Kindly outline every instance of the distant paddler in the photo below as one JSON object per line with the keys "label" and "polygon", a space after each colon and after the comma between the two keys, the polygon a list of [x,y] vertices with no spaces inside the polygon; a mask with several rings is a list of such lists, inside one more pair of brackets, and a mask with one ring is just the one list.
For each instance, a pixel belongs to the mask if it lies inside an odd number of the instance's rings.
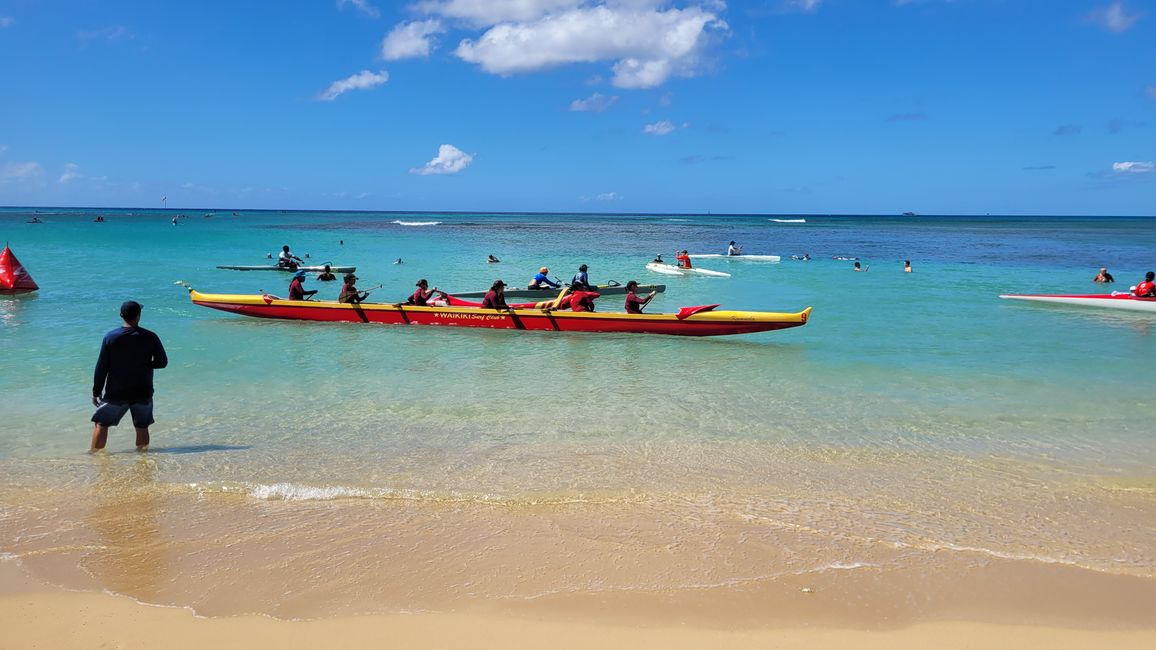
{"label": "distant paddler", "polygon": [[504,292],[505,284],[500,278],[494,282],[482,301],[481,308],[487,309],[508,310],[509,308],[505,300]]}
{"label": "distant paddler", "polygon": [[736,245],[736,241],[731,240],[728,246],[727,255],[730,256],[738,256],[742,255],[742,247]]}
{"label": "distant paddler", "polygon": [[487,263],[500,263],[500,260],[493,255],[491,253],[487,258]]}
{"label": "distant paddler", "polygon": [[307,278],[307,274],[303,271],[296,271],[292,277],[289,287],[289,300],[296,301],[303,301],[316,294],[318,290],[312,290],[306,291],[303,286],[303,282]]}
{"label": "distant paddler", "polygon": [[358,278],[355,274],[349,273],[344,276],[344,283],[338,298],[338,303],[354,304],[358,304],[364,301],[368,296],[369,291],[359,291],[356,287],[356,282]]}
{"label": "distant paddler", "polygon": [[649,294],[644,297],[640,297],[636,294],[639,283],[635,280],[629,280],[626,285],[625,311],[629,314],[641,314],[643,309],[658,293],[652,290]]}
{"label": "distant paddler", "polygon": [[427,280],[423,278],[416,283],[416,289],[408,300],[409,304],[417,306],[427,306],[430,300],[435,294],[440,295],[442,299],[447,299],[448,295],[443,291],[438,290],[437,287],[429,290]]}
{"label": "distant paddler", "polygon": [[530,282],[527,288],[530,289],[544,289],[551,288],[555,289],[560,288],[560,284],[553,281],[548,277],[549,271],[548,267],[541,267],[539,271]]}
{"label": "distant paddler", "polygon": [[692,268],[692,263],[688,251],[685,249],[676,253],[676,260],[679,268],[689,269]]}
{"label": "distant paddler", "polygon": [[283,268],[296,269],[299,263],[303,262],[303,260],[290,252],[290,248],[288,245],[284,245],[281,252],[278,257],[278,266]]}

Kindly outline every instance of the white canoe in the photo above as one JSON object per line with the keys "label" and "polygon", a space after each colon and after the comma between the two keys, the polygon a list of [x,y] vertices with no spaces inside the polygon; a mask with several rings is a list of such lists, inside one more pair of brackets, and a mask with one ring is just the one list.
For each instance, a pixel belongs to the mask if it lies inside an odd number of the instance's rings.
{"label": "white canoe", "polygon": [[698,258],[705,259],[725,259],[733,261],[771,262],[776,263],[781,261],[781,256],[773,255],[751,255],[745,254],[737,255],[715,254],[689,254],[692,259]]}
{"label": "white canoe", "polygon": [[777,223],[806,223],[806,219],[777,219],[773,218],[768,220]]}
{"label": "white canoe", "polygon": [[717,277],[731,277],[731,274],[727,273],[694,267],[689,269],[681,268],[674,265],[651,262],[646,265],[647,269],[654,272],[669,275],[692,275],[696,274],[701,275]]}
{"label": "white canoe", "polygon": [[1156,313],[1156,298],[1151,297],[1143,298],[1134,296],[1126,292],[1118,292],[1111,294],[1074,295],[1030,294],[1001,294],[1000,298],[1092,307],[1107,308],[1123,310],[1150,312]]}

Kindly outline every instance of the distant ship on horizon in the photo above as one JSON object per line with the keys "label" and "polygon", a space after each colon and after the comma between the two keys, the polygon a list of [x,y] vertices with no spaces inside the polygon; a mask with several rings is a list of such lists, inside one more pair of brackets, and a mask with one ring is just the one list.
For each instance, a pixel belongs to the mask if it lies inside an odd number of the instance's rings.
{"label": "distant ship on horizon", "polygon": [[910,212],[904,212],[903,211],[902,216],[912,217],[917,216],[917,214],[909,211]]}

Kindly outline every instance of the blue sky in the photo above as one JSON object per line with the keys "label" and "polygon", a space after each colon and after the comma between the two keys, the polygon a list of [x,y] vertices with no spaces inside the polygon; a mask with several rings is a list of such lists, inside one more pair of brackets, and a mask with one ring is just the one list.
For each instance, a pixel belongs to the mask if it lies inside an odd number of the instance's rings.
{"label": "blue sky", "polygon": [[1156,214],[1156,2],[1095,0],[803,0],[661,2],[657,0],[322,0],[279,3],[0,0],[0,205],[109,206],[182,207],[392,210],[831,213]]}

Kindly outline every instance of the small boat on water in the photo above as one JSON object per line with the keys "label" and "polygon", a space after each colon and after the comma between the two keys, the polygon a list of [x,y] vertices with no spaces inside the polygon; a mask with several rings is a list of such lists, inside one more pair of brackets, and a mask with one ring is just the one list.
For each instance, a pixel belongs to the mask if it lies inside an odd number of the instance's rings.
{"label": "small boat on water", "polygon": [[1002,294],[999,298],[1008,299],[1070,305],[1085,307],[1093,307],[1156,313],[1156,297],[1138,297],[1126,292],[1115,292],[1110,294],[1068,295],[1046,294]]}
{"label": "small boat on water", "polygon": [[40,288],[25,268],[19,261],[7,244],[0,253],[0,294],[9,295],[28,293],[36,291]]}
{"label": "small boat on water", "polygon": [[[324,271],[324,265],[315,265],[299,266],[292,268],[273,265],[256,265],[252,266],[236,265],[217,265],[216,269],[242,271],[271,271],[294,272],[298,271],[315,272],[320,272]],[[331,266],[331,272],[336,273],[351,273],[355,272],[357,267],[353,266]]]}
{"label": "small boat on water", "polygon": [[[508,299],[547,299],[557,293],[558,289],[517,289],[507,288],[504,296]],[[615,283],[602,285],[597,285],[594,290],[603,296],[614,295],[626,295],[625,286]],[[665,291],[667,285],[659,284],[652,285],[638,285],[637,292],[641,295],[654,291],[660,293]],[[488,291],[456,292],[446,292],[457,298],[483,298]]]}
{"label": "small boat on water", "polygon": [[655,262],[651,262],[646,265],[647,270],[661,274],[682,276],[693,275],[700,275],[716,277],[731,277],[730,273],[717,271],[695,267],[689,268],[684,268],[669,264]]}
{"label": "small boat on water", "polygon": [[807,324],[811,307],[795,313],[740,311],[716,311],[717,305],[684,307],[674,314],[638,314],[591,312],[554,311],[532,308],[513,308],[509,310],[497,310],[468,306],[413,306],[402,304],[350,304],[327,301],[290,301],[266,294],[229,295],[200,293],[190,288],[189,295],[193,304],[246,316],[270,319],[403,325],[423,325],[540,331],[661,334],[687,336],[712,336],[745,334],[798,327]]}
{"label": "small boat on water", "polygon": [[806,223],[806,220],[801,218],[797,219],[788,219],[773,218],[769,219],[770,222],[790,224]]}
{"label": "small boat on water", "polygon": [[781,261],[781,256],[775,255],[769,255],[747,254],[738,254],[740,255],[717,254],[688,254],[693,259],[725,259],[729,261],[740,261],[767,262],[776,263]]}

